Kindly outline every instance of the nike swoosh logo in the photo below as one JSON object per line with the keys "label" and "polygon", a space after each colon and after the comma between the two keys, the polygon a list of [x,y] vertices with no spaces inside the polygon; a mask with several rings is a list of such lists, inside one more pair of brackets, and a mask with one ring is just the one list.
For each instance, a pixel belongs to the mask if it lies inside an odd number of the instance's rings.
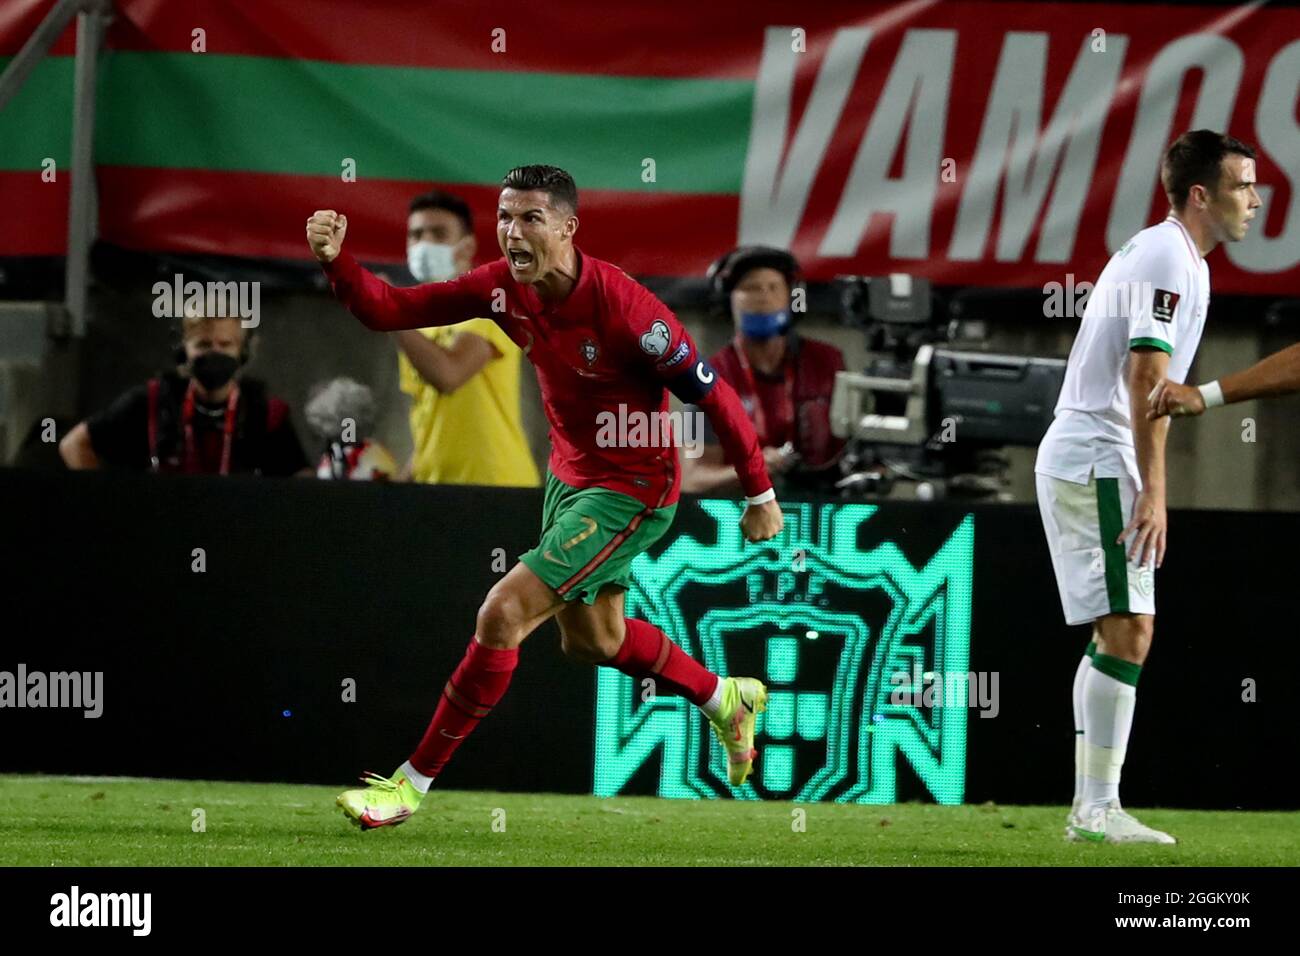
{"label": "nike swoosh logo", "polygon": [[576,546],[588,538],[597,531],[598,527],[596,522],[592,518],[585,516],[581,516],[581,520],[585,526],[585,530],[576,535],[567,541],[562,545],[563,550],[569,550]]}
{"label": "nike swoosh logo", "polygon": [[547,550],[543,552],[543,558],[562,567],[568,568],[572,567],[566,559],[556,558],[548,548]]}
{"label": "nike swoosh logo", "polygon": [[741,696],[740,700],[742,704],[750,713],[754,712],[752,705],[746,700]]}
{"label": "nike swoosh logo", "polygon": [[453,740],[459,740],[464,739],[465,735],[458,736],[449,734],[445,729],[440,728],[440,732],[443,736]]}
{"label": "nike swoosh logo", "polygon": [[402,807],[390,817],[384,817],[376,814],[371,808],[367,808],[357,819],[364,826],[370,828],[376,828],[387,825],[402,823],[412,815],[410,808]]}

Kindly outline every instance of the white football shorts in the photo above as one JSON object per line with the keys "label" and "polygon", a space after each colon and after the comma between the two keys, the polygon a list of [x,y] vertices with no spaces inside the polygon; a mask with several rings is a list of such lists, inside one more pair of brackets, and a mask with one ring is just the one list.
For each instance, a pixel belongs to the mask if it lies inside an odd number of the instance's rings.
{"label": "white football shorts", "polygon": [[1127,558],[1126,552],[1133,539],[1117,544],[1116,539],[1131,519],[1138,490],[1132,477],[1098,478],[1092,475],[1086,485],[1038,473],[1036,477],[1037,498],[1067,625],[1085,624],[1111,613],[1155,614],[1154,569],[1139,566]]}

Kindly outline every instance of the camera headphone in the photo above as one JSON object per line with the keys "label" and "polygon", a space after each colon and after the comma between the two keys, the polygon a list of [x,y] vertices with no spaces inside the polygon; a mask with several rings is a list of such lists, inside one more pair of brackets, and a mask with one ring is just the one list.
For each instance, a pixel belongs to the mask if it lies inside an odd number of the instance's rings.
{"label": "camera headphone", "polygon": [[[796,290],[805,288],[801,269],[795,257],[788,251],[772,247],[754,245],[735,248],[716,259],[709,267],[705,277],[710,283],[710,305],[720,313],[730,316],[730,294],[745,274],[757,268],[773,268],[785,276],[792,300]],[[800,313],[790,310],[790,328],[797,323]]]}
{"label": "camera headphone", "polygon": [[[174,363],[178,366],[184,366],[188,364],[188,358],[185,347],[184,334],[184,318],[173,318],[171,322],[171,333]],[[245,327],[240,352],[238,358],[241,367],[247,365],[251,358],[252,341],[256,330],[250,327]]]}

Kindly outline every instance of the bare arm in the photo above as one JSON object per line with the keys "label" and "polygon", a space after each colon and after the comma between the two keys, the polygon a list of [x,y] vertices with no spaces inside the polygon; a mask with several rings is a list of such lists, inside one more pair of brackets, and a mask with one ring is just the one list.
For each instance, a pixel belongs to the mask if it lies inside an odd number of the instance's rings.
{"label": "bare arm", "polygon": [[1151,394],[1157,383],[1164,379],[1168,369],[1169,355],[1157,348],[1131,351],[1129,377],[1132,429],[1142,489],[1135,504],[1131,521],[1120,536],[1121,542],[1133,536],[1127,552],[1130,558],[1145,566],[1153,560],[1156,567],[1162,564],[1166,546],[1167,524],[1166,501],[1166,445],[1169,423],[1167,419],[1153,421],[1148,414]]}
{"label": "bare arm", "polygon": [[77,470],[91,470],[100,468],[101,462],[93,447],[88,427],[84,421],[74,427],[59,443],[59,452],[68,469]]}
{"label": "bare arm", "polygon": [[1229,375],[1220,380],[1225,404],[1266,397],[1288,394],[1300,391],[1300,342],[1267,357],[1249,368]]}
{"label": "bare arm", "polygon": [[[736,471],[726,461],[725,453],[720,445],[707,443],[702,446],[702,455],[696,459],[684,457],[682,490],[687,493],[705,494],[713,492],[731,492],[742,490]],[[762,451],[768,474],[784,474],[794,462],[797,456],[784,450],[770,446],[763,446]]]}
{"label": "bare arm", "polygon": [[697,458],[684,457],[683,462],[682,490],[687,493],[698,494],[706,494],[723,491],[732,492],[740,490],[739,480],[734,469],[726,463],[723,451],[719,444],[703,444],[701,456]]}
{"label": "bare arm", "polygon": [[[1300,342],[1265,358],[1249,368],[1225,376],[1218,383],[1225,404],[1289,394],[1300,391]],[[1154,418],[1166,415],[1201,415],[1206,409],[1205,399],[1198,387],[1163,380],[1151,392],[1151,414]]]}
{"label": "bare arm", "polygon": [[450,347],[445,347],[428,339],[417,331],[400,331],[394,334],[398,344],[421,378],[442,394],[452,394],[493,360],[501,357],[495,346],[479,335],[467,332],[458,334]]}

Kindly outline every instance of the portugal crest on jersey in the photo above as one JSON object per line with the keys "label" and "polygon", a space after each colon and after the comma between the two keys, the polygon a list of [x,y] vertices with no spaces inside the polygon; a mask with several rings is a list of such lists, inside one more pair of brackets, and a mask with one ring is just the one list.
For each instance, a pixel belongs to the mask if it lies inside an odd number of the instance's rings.
{"label": "portugal crest on jersey", "polygon": [[591,339],[584,339],[580,346],[580,353],[588,368],[593,367],[599,356],[599,346]]}

